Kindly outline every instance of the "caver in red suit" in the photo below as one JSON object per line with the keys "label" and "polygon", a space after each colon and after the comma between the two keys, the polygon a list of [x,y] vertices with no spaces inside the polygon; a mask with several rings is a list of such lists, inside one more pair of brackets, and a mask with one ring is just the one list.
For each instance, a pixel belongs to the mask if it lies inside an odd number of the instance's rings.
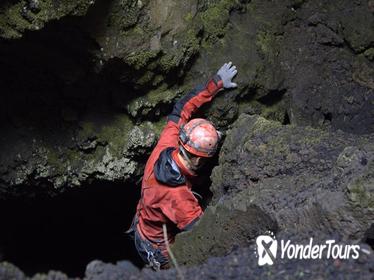
{"label": "caver in red suit", "polygon": [[231,62],[223,65],[214,77],[204,86],[198,86],[177,102],[167,120],[167,124],[161,133],[160,138],[146,164],[142,182],[141,197],[138,204],[136,214],[132,226],[129,231],[133,233],[136,247],[143,261],[156,269],[168,267],[168,256],[163,233],[163,225],[166,225],[169,243],[173,243],[175,235],[181,231],[189,230],[203,213],[202,209],[191,190],[191,179],[196,175],[195,171],[199,168],[206,159],[214,155],[220,137],[219,133],[209,121],[202,119],[196,119],[190,120],[192,114],[205,103],[211,101],[220,89],[237,87],[231,80],[237,73],[236,67]]}

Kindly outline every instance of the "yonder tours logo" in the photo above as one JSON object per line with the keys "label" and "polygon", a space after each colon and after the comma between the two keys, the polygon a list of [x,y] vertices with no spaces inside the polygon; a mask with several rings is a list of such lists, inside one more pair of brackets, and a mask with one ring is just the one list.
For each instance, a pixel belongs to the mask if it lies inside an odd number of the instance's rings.
{"label": "yonder tours logo", "polygon": [[256,241],[258,260],[258,265],[262,266],[266,264],[271,265],[275,262],[276,254],[277,256],[277,251],[278,243],[275,237],[267,235],[261,235],[257,237]]}
{"label": "yonder tours logo", "polygon": [[295,244],[290,241],[292,240],[276,240],[273,233],[269,232],[268,234],[258,236],[256,239],[256,254],[258,258],[258,266],[269,265],[273,265],[277,259],[278,245],[280,250],[278,257],[282,259],[320,259],[324,258],[329,259],[358,259],[359,255],[360,247],[359,245],[338,244],[333,240],[327,240],[321,244],[315,244],[313,238],[310,238],[308,244]]}

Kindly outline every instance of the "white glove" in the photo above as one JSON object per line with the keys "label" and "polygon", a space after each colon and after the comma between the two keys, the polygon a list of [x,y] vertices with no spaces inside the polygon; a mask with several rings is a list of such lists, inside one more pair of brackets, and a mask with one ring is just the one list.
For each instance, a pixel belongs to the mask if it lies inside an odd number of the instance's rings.
{"label": "white glove", "polygon": [[237,84],[232,82],[233,77],[237,74],[236,66],[232,65],[232,62],[228,62],[230,63],[226,63],[218,70],[217,75],[219,75],[223,82],[224,89],[225,88],[233,88],[237,87]]}

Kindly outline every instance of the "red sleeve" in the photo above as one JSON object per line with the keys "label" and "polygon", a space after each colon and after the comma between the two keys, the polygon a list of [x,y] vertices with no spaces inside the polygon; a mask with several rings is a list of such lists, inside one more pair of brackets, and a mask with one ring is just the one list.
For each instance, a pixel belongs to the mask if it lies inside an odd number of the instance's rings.
{"label": "red sleeve", "polygon": [[211,101],[212,99],[223,86],[223,82],[218,75],[215,75],[204,87],[200,86],[197,87],[179,100],[175,105],[172,112],[168,117],[168,121],[172,121],[178,125],[178,127],[187,122],[188,122],[194,112],[205,103]]}
{"label": "red sleeve", "polygon": [[175,223],[180,230],[183,230],[201,216],[203,212],[197,200],[187,186],[182,186],[173,189],[170,191],[168,197],[164,199],[160,205],[162,212],[174,223]]}
{"label": "red sleeve", "polygon": [[179,130],[182,125],[188,122],[194,112],[205,103],[209,102],[216,95],[219,90],[223,88],[223,83],[219,76],[215,75],[204,87],[200,86],[196,87],[190,92],[175,103],[172,113],[168,117],[167,125],[162,132],[159,141],[157,145],[161,145],[167,147],[171,146],[176,147],[178,144],[178,140]]}

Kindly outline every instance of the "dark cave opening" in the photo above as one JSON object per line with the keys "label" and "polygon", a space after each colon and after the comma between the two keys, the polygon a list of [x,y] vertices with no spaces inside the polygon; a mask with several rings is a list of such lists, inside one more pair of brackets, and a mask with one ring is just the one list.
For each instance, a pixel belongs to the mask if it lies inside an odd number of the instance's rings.
{"label": "dark cave opening", "polygon": [[84,276],[86,265],[94,259],[115,263],[116,261],[128,259],[140,268],[142,264],[133,245],[132,241],[125,233],[131,223],[140,194],[140,187],[135,185],[107,182],[96,182],[71,190],[52,198],[45,195],[39,195],[34,198],[20,198],[2,201],[0,207],[1,230],[0,235],[0,256],[4,260],[15,264],[29,276],[51,270],[59,270],[67,274],[71,277],[80,277]]}
{"label": "dark cave opening", "polygon": [[258,99],[259,102],[265,105],[269,105],[270,106],[275,104],[281,101],[287,90],[285,89],[281,90],[273,90],[269,91],[266,95]]}
{"label": "dark cave opening", "polygon": [[328,112],[329,113],[323,113],[324,117],[324,122],[326,123],[327,122],[331,122],[332,120],[332,113]]}
{"label": "dark cave opening", "polygon": [[367,231],[366,230],[365,236],[363,241],[366,243],[374,250],[374,222],[372,225],[371,223],[370,229],[369,227]]}
{"label": "dark cave opening", "polygon": [[285,112],[284,118],[282,124],[285,125],[289,125],[291,123],[290,120],[288,112]]}
{"label": "dark cave opening", "polygon": [[[29,186],[19,187],[18,197],[0,200],[0,219],[1,223],[0,240],[0,261],[7,261],[16,265],[28,276],[32,276],[37,273],[46,273],[51,270],[59,270],[71,277],[83,277],[88,263],[94,260],[99,260],[111,263],[127,259],[140,268],[144,266],[137,253],[132,240],[125,232],[131,224],[140,195],[140,186],[129,183],[117,183],[102,181],[95,181],[74,189],[68,190],[61,194],[56,194],[52,197],[38,188]],[[193,182],[193,190],[202,197],[197,197],[201,206],[205,209],[211,200],[212,194],[209,188],[211,184],[210,176],[213,167],[218,164],[218,154],[199,171],[200,175]]]}

